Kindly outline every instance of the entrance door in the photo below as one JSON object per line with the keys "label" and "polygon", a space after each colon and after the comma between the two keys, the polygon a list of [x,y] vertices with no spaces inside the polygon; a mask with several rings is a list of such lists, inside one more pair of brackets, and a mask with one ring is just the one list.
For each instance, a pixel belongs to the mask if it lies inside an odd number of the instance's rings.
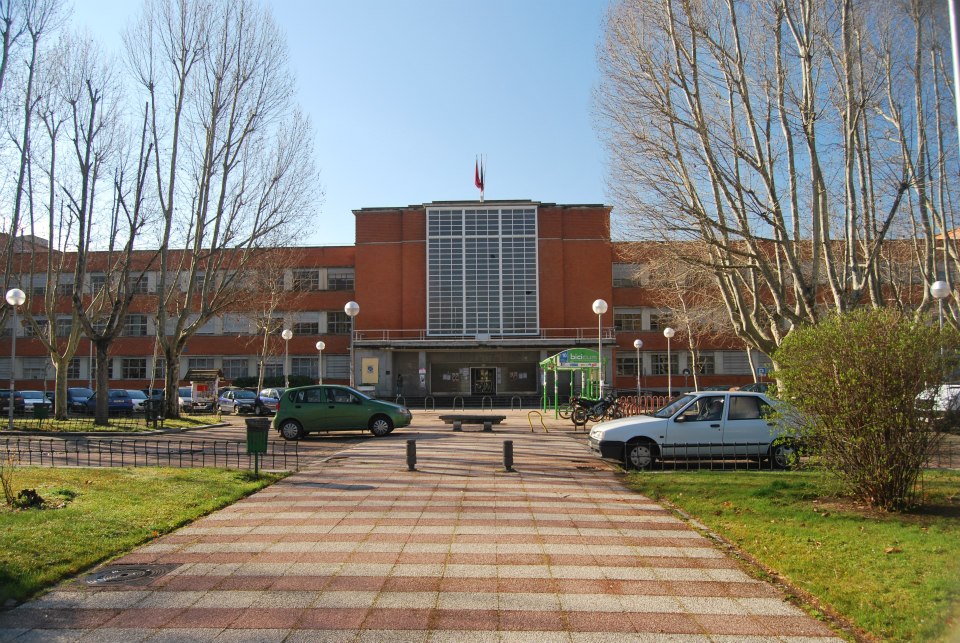
{"label": "entrance door", "polygon": [[471,368],[471,392],[475,395],[494,395],[496,392],[496,368]]}

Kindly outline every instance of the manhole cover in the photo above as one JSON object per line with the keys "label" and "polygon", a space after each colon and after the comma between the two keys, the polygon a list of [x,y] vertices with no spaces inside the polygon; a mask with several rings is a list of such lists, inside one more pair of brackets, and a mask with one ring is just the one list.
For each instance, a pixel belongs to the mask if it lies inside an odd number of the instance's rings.
{"label": "manhole cover", "polygon": [[117,565],[103,568],[87,576],[84,581],[89,586],[138,585],[146,585],[156,578],[164,575],[180,565],[174,564],[146,564],[142,565]]}

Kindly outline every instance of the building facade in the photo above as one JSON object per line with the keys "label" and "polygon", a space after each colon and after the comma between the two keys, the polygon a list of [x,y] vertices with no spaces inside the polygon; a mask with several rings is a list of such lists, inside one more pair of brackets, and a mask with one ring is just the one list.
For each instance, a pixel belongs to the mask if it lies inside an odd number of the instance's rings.
{"label": "building facade", "polygon": [[[666,390],[669,381],[674,390],[693,387],[691,355],[678,335],[669,353],[663,331],[671,312],[653,304],[655,284],[645,267],[625,260],[622,245],[610,241],[610,207],[597,204],[569,205],[520,200],[435,202],[401,207],[356,209],[356,245],[291,249],[281,273],[283,295],[273,314],[277,328],[289,328],[294,335],[286,342],[276,333],[269,336],[265,375],[296,374],[331,382],[349,382],[352,359],[356,385],[380,397],[531,396],[541,394],[545,380],[538,363],[562,350],[581,347],[603,352],[603,381],[621,390]],[[240,309],[213,318],[189,343],[181,361],[181,378],[190,369],[222,369],[226,381],[257,374],[264,339],[251,312]],[[166,364],[156,356],[155,297],[156,275],[149,272],[128,314],[123,335],[111,346],[110,374],[116,388],[143,388],[162,378]],[[767,363],[761,355],[749,360],[741,345],[730,338],[699,347],[696,362],[700,386],[730,386],[754,381],[755,368]],[[17,360],[13,366],[18,388],[52,388],[53,370],[43,348],[26,326],[18,331]],[[92,380],[94,361],[89,342],[83,339],[71,365],[70,386],[87,386]],[[23,280],[29,298],[43,294],[43,282],[28,276]],[[64,294],[75,286],[91,292],[97,288],[97,273],[91,273],[86,284],[60,284]],[[10,378],[11,359],[0,357],[0,379]],[[597,298],[608,302],[607,313],[597,316],[591,307]],[[343,310],[349,300],[359,303],[359,312],[352,320]],[[570,374],[560,373],[559,390],[570,391]],[[69,325],[69,316],[54,320],[40,319],[43,324]],[[0,353],[9,356],[9,326]],[[644,342],[640,351],[633,348],[636,338]]]}

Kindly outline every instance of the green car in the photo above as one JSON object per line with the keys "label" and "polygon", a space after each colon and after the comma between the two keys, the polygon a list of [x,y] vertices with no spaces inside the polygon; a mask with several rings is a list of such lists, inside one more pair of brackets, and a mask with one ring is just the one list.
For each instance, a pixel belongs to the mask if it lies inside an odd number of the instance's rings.
{"label": "green car", "polygon": [[369,429],[374,436],[380,437],[389,434],[394,428],[408,426],[412,419],[412,414],[406,407],[373,399],[347,386],[331,385],[318,385],[287,389],[281,396],[272,426],[287,440],[296,440],[312,432]]}

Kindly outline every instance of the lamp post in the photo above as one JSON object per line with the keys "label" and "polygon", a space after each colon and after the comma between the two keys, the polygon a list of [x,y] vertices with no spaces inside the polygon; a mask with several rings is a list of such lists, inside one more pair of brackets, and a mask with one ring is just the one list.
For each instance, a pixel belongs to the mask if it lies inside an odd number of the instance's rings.
{"label": "lamp post", "polygon": [[293,336],[293,332],[289,329],[284,329],[281,334],[281,336],[285,341],[284,378],[285,388],[289,388],[289,372],[288,361],[289,363],[288,346],[289,341]]}
{"label": "lamp post", "polygon": [[318,351],[319,358],[318,365],[318,383],[322,386],[322,352],[325,347],[325,343],[322,341],[318,341],[315,345]]}
{"label": "lamp post", "polygon": [[676,331],[670,327],[664,329],[663,333],[667,340],[667,360],[668,382],[668,399],[672,397],[672,367],[670,345],[671,338],[674,337]]}
{"label": "lamp post", "polygon": [[637,394],[639,399],[641,392],[641,376],[642,368],[640,358],[640,349],[643,345],[642,340],[636,339],[633,344],[636,350],[637,360]]}
{"label": "lamp post", "polygon": [[13,314],[12,321],[13,322],[11,336],[12,340],[10,374],[8,405],[9,403],[8,429],[13,430],[14,403],[15,397],[15,371],[16,341],[18,321],[17,313],[18,307],[23,305],[26,300],[26,296],[24,292],[16,287],[7,291],[5,298],[7,303],[11,305]]}
{"label": "lamp post", "polygon": [[360,307],[358,303],[354,301],[349,301],[344,307],[344,311],[351,318],[350,339],[350,386],[355,387],[354,343],[354,333],[355,317],[360,313]]}
{"label": "lamp post", "polygon": [[602,356],[602,315],[608,310],[608,305],[606,301],[602,299],[598,299],[593,302],[592,307],[593,312],[598,315],[598,371],[599,393],[598,397],[603,398],[603,379]]}
{"label": "lamp post", "polygon": [[950,293],[950,286],[944,281],[935,281],[930,287],[930,294],[938,300],[939,324],[940,331],[942,330],[943,324],[943,301]]}

